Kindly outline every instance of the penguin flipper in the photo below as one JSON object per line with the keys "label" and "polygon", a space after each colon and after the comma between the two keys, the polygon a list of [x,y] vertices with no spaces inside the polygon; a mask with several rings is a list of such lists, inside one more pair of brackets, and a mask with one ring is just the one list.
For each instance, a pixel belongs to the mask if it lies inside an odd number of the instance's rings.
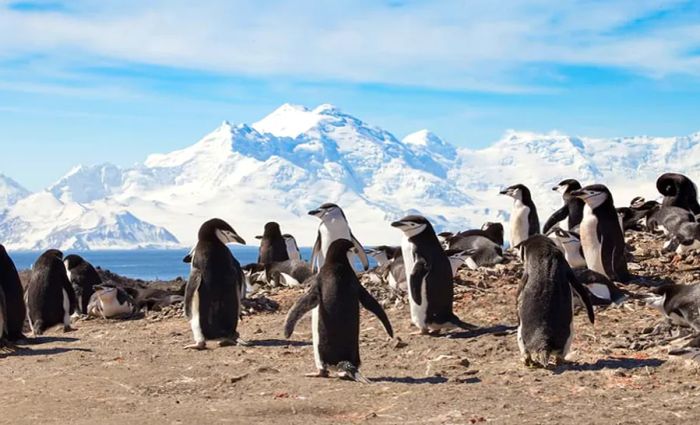
{"label": "penguin flipper", "polygon": [[577,293],[579,297],[583,302],[586,308],[587,313],[589,320],[593,325],[594,322],[594,314],[593,307],[590,300],[589,293],[579,281],[576,277],[573,271],[569,268],[567,273],[571,288]]}
{"label": "penguin flipper", "polygon": [[382,323],[388,335],[393,338],[393,330],[390,322],[385,312],[381,306],[377,301],[363,286],[358,284],[359,289],[358,292],[359,300],[363,307],[374,314]]}
{"label": "penguin flipper", "polygon": [[319,231],[313,247],[311,255],[310,262],[312,268],[312,272],[316,272],[320,269],[320,265],[318,265],[319,254],[321,249],[321,236]]}
{"label": "penguin flipper", "polygon": [[413,268],[412,273],[409,279],[409,289],[413,298],[413,300],[416,304],[421,305],[422,303],[421,288],[424,278],[428,274],[429,270],[426,260],[420,257],[417,257]]}
{"label": "penguin flipper", "polygon": [[565,204],[563,207],[553,213],[547,220],[544,225],[542,229],[542,234],[547,234],[550,229],[560,222],[567,218],[569,214],[568,206]]}
{"label": "penguin flipper", "polygon": [[355,236],[351,233],[350,235],[352,239],[352,241],[356,249],[356,254],[359,258],[362,264],[365,271],[369,270],[369,263],[367,255],[361,243],[357,240]]}
{"label": "penguin flipper", "polygon": [[284,326],[284,334],[285,338],[289,338],[292,334],[297,321],[299,320],[308,312],[319,305],[320,299],[319,287],[317,282],[294,304],[287,315]]}
{"label": "penguin flipper", "polygon": [[195,293],[199,288],[202,281],[202,277],[201,272],[197,269],[192,268],[190,276],[185,289],[185,311],[186,317],[191,318],[191,303]]}

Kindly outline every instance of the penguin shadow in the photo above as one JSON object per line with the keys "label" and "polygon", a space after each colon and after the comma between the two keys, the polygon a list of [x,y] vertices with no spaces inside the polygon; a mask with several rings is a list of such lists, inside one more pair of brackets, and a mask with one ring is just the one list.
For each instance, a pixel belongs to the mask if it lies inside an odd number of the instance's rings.
{"label": "penguin shadow", "polygon": [[[415,385],[428,384],[430,385],[447,383],[448,379],[440,376],[435,376],[419,378],[410,377],[409,375],[404,377],[383,377],[371,378],[371,381],[377,383],[377,382],[392,383],[411,384]],[[481,381],[477,378],[472,378],[476,380],[469,383],[476,383]]]}
{"label": "penguin shadow", "polygon": [[14,356],[18,357],[41,356],[45,356],[54,355],[77,351],[78,352],[92,352],[92,349],[82,348],[56,347],[52,348],[41,348],[19,347],[15,347],[12,351],[5,353],[0,353],[0,358]]}
{"label": "penguin shadow", "polygon": [[649,276],[633,275],[630,280],[625,283],[622,283],[621,286],[632,284],[637,285],[642,287],[653,288],[675,283],[674,281],[667,277],[655,276]]}
{"label": "penguin shadow", "polygon": [[517,330],[517,326],[511,325],[496,325],[488,327],[482,327],[472,330],[461,332],[456,332],[444,335],[448,338],[457,339],[462,339],[473,338],[489,334],[496,336],[504,336],[509,335],[513,333]]}
{"label": "penguin shadow", "polygon": [[629,370],[647,367],[659,367],[666,361],[656,358],[641,359],[622,357],[611,357],[606,359],[600,359],[593,363],[568,363],[556,367],[552,372],[556,375],[571,371],[572,372],[600,371],[607,369],[618,369]]}
{"label": "penguin shadow", "polygon": [[74,337],[58,336],[49,336],[44,335],[38,336],[32,338],[28,338],[22,345],[28,345],[30,346],[56,342],[67,343],[79,341],[79,339]]}
{"label": "penguin shadow", "polygon": [[249,342],[251,346],[258,347],[283,347],[288,346],[297,347],[310,346],[312,343],[305,341],[299,341],[280,339],[262,339],[260,340],[250,340]]}

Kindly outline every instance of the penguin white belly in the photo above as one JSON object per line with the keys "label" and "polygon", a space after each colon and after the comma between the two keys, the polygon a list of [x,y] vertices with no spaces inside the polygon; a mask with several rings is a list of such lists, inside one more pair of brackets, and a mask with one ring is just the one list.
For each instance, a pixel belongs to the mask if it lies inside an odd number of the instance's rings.
{"label": "penguin white belly", "polygon": [[598,235],[598,218],[590,211],[588,206],[586,206],[580,228],[581,243],[588,268],[604,275],[607,275],[602,260],[602,245]]}
{"label": "penguin white belly", "polygon": [[569,242],[564,245],[565,257],[567,261],[572,268],[583,268],[588,267],[585,258],[581,254],[581,243]]}
{"label": "penguin white belly", "polygon": [[679,244],[677,248],[676,249],[676,253],[681,254],[685,253],[692,250],[700,250],[700,240],[695,240],[692,244],[688,245]]}
{"label": "penguin white belly", "polygon": [[63,318],[63,322],[64,326],[70,326],[71,321],[70,308],[70,300],[67,291],[64,289],[62,289],[63,298],[62,303],[64,314]]}
{"label": "penguin white belly", "polygon": [[416,302],[413,297],[410,285],[410,277],[413,271],[415,263],[414,251],[415,247],[405,236],[402,241],[402,255],[404,260],[406,280],[407,280],[407,290],[409,299],[411,318],[412,323],[421,329],[426,329],[427,309],[428,302],[427,298],[425,278],[421,284],[421,296],[422,302],[419,306]]}
{"label": "penguin white belly", "polygon": [[318,310],[319,308],[317,305],[312,311],[312,341],[314,354],[314,358],[317,369],[322,370],[326,369],[322,361],[319,349],[319,314]]}
{"label": "penguin white belly", "polygon": [[[319,269],[323,264],[325,260],[325,256],[331,244],[338,239],[346,239],[352,241],[352,239],[349,228],[346,223],[339,220],[334,219],[327,222],[322,222],[319,228],[319,231],[321,235],[321,246],[318,263]],[[349,252],[348,255],[351,264],[353,264],[353,254]]]}
{"label": "penguin white belly", "polygon": [[574,336],[574,325],[573,327],[574,308],[575,306],[573,293],[572,292],[571,301],[571,310],[572,314],[569,323],[569,335],[565,343],[560,357],[563,359],[566,357],[570,349]]}
{"label": "penguin white belly", "polygon": [[515,200],[509,223],[510,227],[510,242],[511,248],[516,246],[528,238],[529,232],[529,218],[530,208],[518,200]]}
{"label": "penguin white belly", "polygon": [[205,340],[201,327],[199,307],[200,303],[198,292],[198,290],[195,290],[191,301],[191,317],[190,324],[194,339],[196,343],[204,342]]}

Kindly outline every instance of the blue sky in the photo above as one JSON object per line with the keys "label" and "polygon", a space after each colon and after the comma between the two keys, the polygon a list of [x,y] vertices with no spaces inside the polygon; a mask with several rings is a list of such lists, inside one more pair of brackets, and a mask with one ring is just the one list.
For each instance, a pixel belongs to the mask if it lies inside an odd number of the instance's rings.
{"label": "blue sky", "polygon": [[139,0],[103,1],[0,1],[0,170],[34,191],[46,186],[77,164],[112,162],[124,166],[143,160],[148,153],[165,152],[190,145],[225,119],[234,122],[254,122],[287,101],[312,107],[326,102],[401,136],[426,127],[457,146],[483,147],[497,140],[505,130],[558,131],[581,136],[684,135],[700,130],[700,6],[697,1],[645,1],[541,0],[499,1],[339,0],[332,3],[320,0],[218,1]]}

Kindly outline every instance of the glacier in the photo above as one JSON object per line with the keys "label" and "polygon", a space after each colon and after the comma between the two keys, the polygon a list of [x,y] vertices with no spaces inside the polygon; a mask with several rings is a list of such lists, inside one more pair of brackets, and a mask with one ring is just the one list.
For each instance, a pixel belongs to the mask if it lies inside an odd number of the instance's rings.
{"label": "glacier", "polygon": [[305,213],[324,202],[335,202],[343,208],[358,239],[367,245],[399,243],[400,235],[388,223],[407,214],[422,214],[429,218],[438,230],[459,230],[479,226],[485,221],[508,221],[509,199],[498,195],[499,189],[519,182],[530,187],[543,222],[562,203],[560,196],[550,188],[564,178],[577,178],[583,183],[603,183],[611,187],[617,206],[626,205],[635,195],[656,199],[655,178],[666,171],[682,172],[697,181],[700,176],[700,132],[682,137],[626,137],[605,139],[570,136],[555,132],[544,134],[510,131],[487,149],[458,148],[428,130],[417,131],[400,140],[392,134],[325,103],[313,109],[286,103],[256,123],[235,125],[226,121],[193,145],[167,153],[149,155],[144,161],[128,168],[110,164],[78,165],[43,191],[31,193],[9,178],[0,175],[0,241],[10,249],[84,249],[173,248],[194,244],[199,224],[213,216],[227,220],[245,239],[252,241],[267,221],[279,221],[283,231],[294,234],[302,246],[312,244],[319,221]]}

